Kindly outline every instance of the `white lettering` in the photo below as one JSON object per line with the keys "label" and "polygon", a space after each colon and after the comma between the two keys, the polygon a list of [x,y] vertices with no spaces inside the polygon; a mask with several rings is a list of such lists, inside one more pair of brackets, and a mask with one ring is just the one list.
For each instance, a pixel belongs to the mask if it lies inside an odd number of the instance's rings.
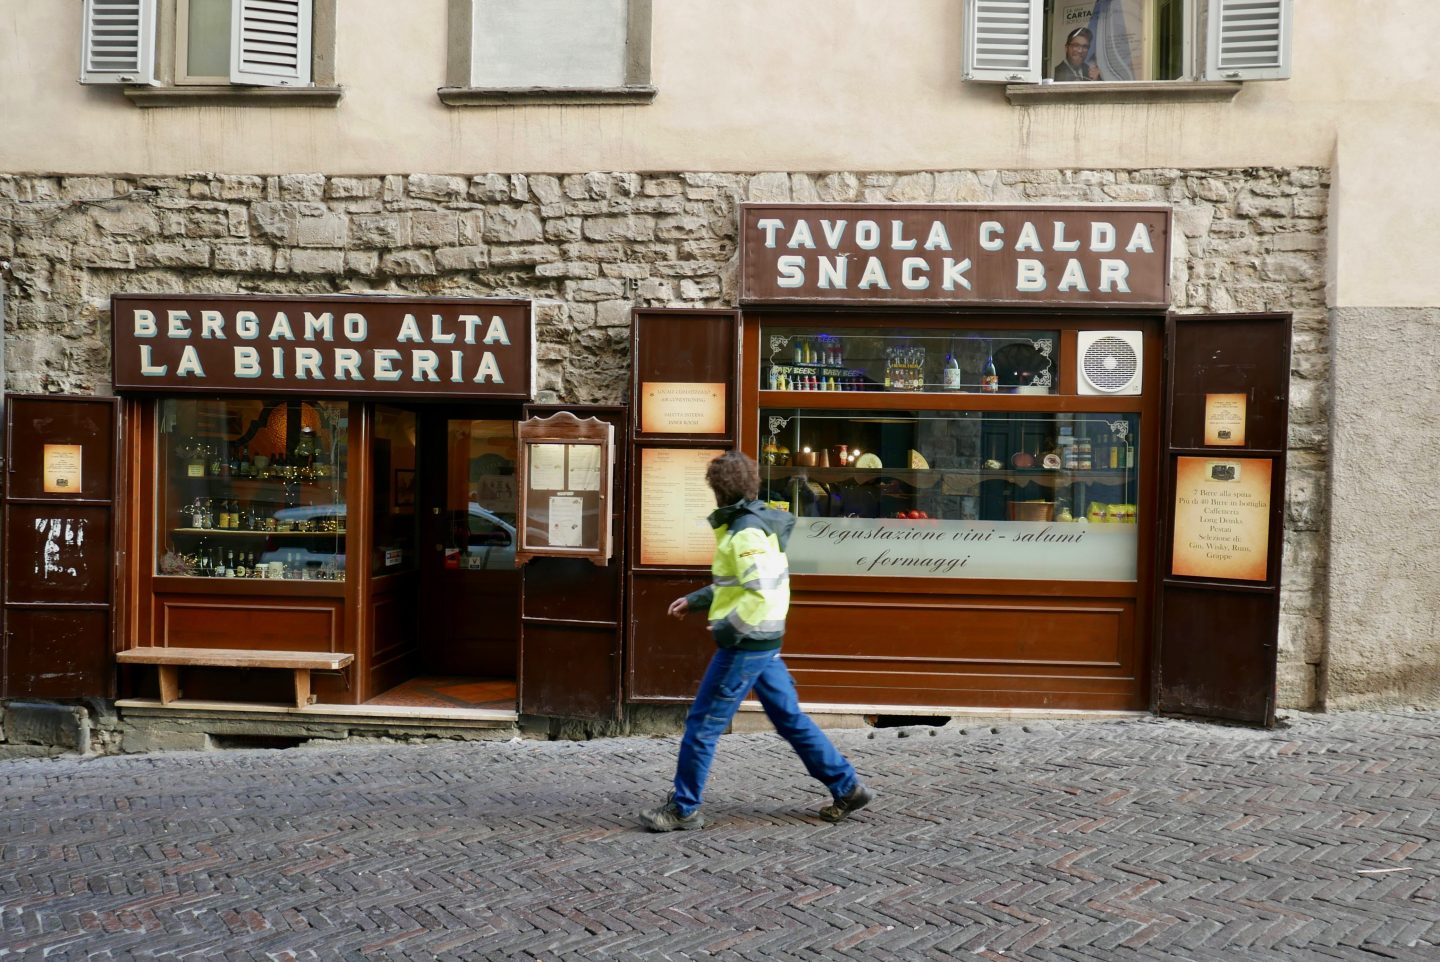
{"label": "white lettering", "polygon": [[436,352],[429,350],[413,351],[411,381],[428,381],[439,382],[438,370],[440,359]]}
{"label": "white lettering", "polygon": [[1081,262],[1075,258],[1069,258],[1060,280],[1057,284],[1056,291],[1062,291],[1075,290],[1083,292],[1089,291]]}
{"label": "white lettering", "polygon": [[1002,250],[1004,246],[1003,236],[1004,230],[1000,222],[986,221],[979,226],[979,243],[982,248],[992,252]]}
{"label": "white lettering", "polygon": [[484,383],[488,377],[496,384],[504,384],[503,378],[500,373],[498,363],[492,353],[488,351],[483,354],[477,373],[472,379],[472,383]]}
{"label": "white lettering", "polygon": [[196,349],[193,345],[186,344],[183,349],[181,356],[176,368],[176,377],[195,376],[201,378],[206,377]]}
{"label": "white lettering", "polygon": [[1129,253],[1141,252],[1154,253],[1147,225],[1142,222],[1136,224],[1130,240],[1125,249]]}
{"label": "white lettering", "polygon": [[167,337],[174,339],[188,339],[191,335],[190,330],[185,326],[185,322],[190,321],[188,312],[181,310],[169,310],[167,314]]}
{"label": "white lettering", "polygon": [[902,220],[892,220],[891,248],[895,250],[912,250],[916,248],[918,242],[913,238],[907,238],[903,237],[903,232],[904,224]]}
{"label": "white lettering", "polygon": [[821,257],[817,258],[817,286],[821,289],[845,289],[847,285],[847,271],[849,260],[848,255],[841,255],[834,258]]}
{"label": "white lettering", "polygon": [[837,250],[843,238],[844,230],[848,223],[847,220],[830,221],[821,219],[822,231],[827,243],[831,250]]}
{"label": "white lettering", "polygon": [[1100,292],[1111,292],[1112,281],[1120,293],[1131,293],[1127,282],[1129,267],[1123,260],[1101,258],[1100,263]]}
{"label": "white lettering", "polygon": [[856,223],[855,237],[857,245],[863,250],[874,250],[880,245],[880,231],[877,223],[869,220],[863,220]]}
{"label": "white lettering", "polygon": [[1017,259],[1017,291],[1031,292],[1045,290],[1047,285],[1045,278],[1043,265],[1040,261],[1033,259]]}
{"label": "white lettering", "polygon": [[476,344],[476,331],[483,320],[477,315],[463,314],[457,319],[465,325],[465,330],[464,343],[469,344]]}
{"label": "white lettering", "polygon": [[401,356],[399,352],[391,349],[374,349],[372,353],[374,358],[375,379],[379,381],[395,382],[401,380],[402,372],[394,367],[395,363],[399,361]]}
{"label": "white lettering", "polygon": [[798,288],[803,286],[805,281],[804,272],[805,258],[801,255],[785,255],[778,258],[777,267],[779,274],[776,285],[782,288]]}
{"label": "white lettering", "polygon": [[450,351],[452,366],[451,375],[449,380],[453,383],[461,383],[463,380],[461,364],[463,356],[463,352],[459,351]]}
{"label": "white lettering", "polygon": [[418,323],[414,314],[406,314],[402,320],[399,333],[396,339],[398,343],[410,342],[423,343],[423,338]]}
{"label": "white lettering", "polygon": [[318,348],[308,347],[296,348],[295,355],[296,379],[308,379],[325,380],[324,376],[321,370],[321,353]]}
{"label": "white lettering", "polygon": [[296,340],[287,315],[283,312],[277,312],[267,339],[272,341],[280,339]]}
{"label": "white lettering", "polygon": [[1066,222],[1056,220],[1054,224],[1054,236],[1052,246],[1052,250],[1069,252],[1078,250],[1080,246],[1080,240],[1066,240],[1065,235]]}
{"label": "white lettering", "polygon": [[343,317],[344,333],[347,339],[353,342],[364,342],[368,336],[368,322],[364,315],[359,313],[348,313]]}
{"label": "white lettering", "polygon": [[1038,231],[1032,222],[1027,221],[1023,223],[1015,247],[1015,251],[1029,250],[1042,253],[1043,248],[1039,242]]}
{"label": "white lettering", "polygon": [[967,290],[972,289],[971,283],[963,274],[973,265],[969,258],[965,258],[957,262],[953,258],[947,257],[943,260],[943,270],[944,278],[942,284],[942,288],[947,291],[954,290],[957,284]]}
{"label": "white lettering", "polygon": [[317,316],[307,311],[304,315],[304,339],[308,341],[315,340],[318,335],[321,341],[329,342],[334,340],[334,318],[332,313],[325,312]]}
{"label": "white lettering", "polygon": [[447,334],[443,332],[443,315],[437,314],[432,314],[432,329],[431,342],[438,344],[447,344],[454,343],[456,339],[456,335],[452,332]]}
{"label": "white lettering", "polygon": [[260,324],[258,316],[253,311],[237,311],[235,322],[235,328],[238,336],[242,339],[253,340],[259,337],[259,328]]}
{"label": "white lettering", "polygon": [[334,351],[335,361],[335,372],[336,380],[346,380],[363,381],[364,377],[360,372],[361,355],[358,350],[351,348],[339,348]]}
{"label": "white lettering", "polygon": [[141,376],[152,377],[164,376],[168,369],[168,365],[157,365],[153,363],[153,345],[148,345],[139,345]]}
{"label": "white lettering", "polygon": [[953,249],[948,237],[948,233],[943,223],[937,220],[933,222],[924,245],[925,250],[943,250],[948,251]]}
{"label": "white lettering", "polygon": [[929,286],[931,280],[927,277],[916,277],[916,271],[929,271],[929,266],[923,257],[906,257],[902,263],[902,283],[905,288],[912,290],[923,290]]}
{"label": "white lettering", "polygon": [[495,343],[507,346],[511,344],[503,319],[498,315],[494,315],[491,319],[482,343],[489,345]]}
{"label": "white lettering", "polygon": [[868,259],[857,287],[863,290],[875,286],[883,290],[891,289],[885,274],[884,268],[879,258],[873,256]]}
{"label": "white lettering", "polygon": [[257,348],[246,346],[237,346],[233,349],[234,357],[234,376],[238,378],[251,379],[261,377],[261,366],[259,360],[259,353]]}
{"label": "white lettering", "polygon": [[794,249],[802,247],[812,249],[816,247],[811,230],[807,221],[801,219],[796,222],[795,227],[787,244],[787,248]]}
{"label": "white lettering", "polygon": [[1112,224],[1105,222],[1092,222],[1091,227],[1091,235],[1089,250],[1096,253],[1114,251],[1116,240],[1116,231]]}
{"label": "white lettering", "polygon": [[784,224],[781,220],[773,218],[763,218],[757,222],[757,228],[765,232],[766,238],[764,246],[767,248],[774,248],[776,245],[776,235],[778,231]]}
{"label": "white lettering", "polygon": [[133,312],[134,336],[138,338],[154,337],[158,332],[158,327],[154,313],[148,310],[138,309]]}
{"label": "white lettering", "polygon": [[272,355],[273,369],[272,374],[275,379],[283,380],[285,376],[284,372],[285,368],[284,363],[284,348],[280,347],[272,347]]}
{"label": "white lettering", "polygon": [[224,317],[221,312],[212,310],[203,310],[201,314],[202,338],[211,339],[227,339],[224,330]]}

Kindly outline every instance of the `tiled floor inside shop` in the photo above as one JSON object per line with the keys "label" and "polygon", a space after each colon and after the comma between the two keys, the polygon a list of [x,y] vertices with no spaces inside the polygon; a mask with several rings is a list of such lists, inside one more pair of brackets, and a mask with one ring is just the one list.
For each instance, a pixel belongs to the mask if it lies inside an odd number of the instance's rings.
{"label": "tiled floor inside shop", "polygon": [[418,708],[452,708],[514,710],[517,699],[516,680],[447,676],[417,676],[369,700],[365,705]]}

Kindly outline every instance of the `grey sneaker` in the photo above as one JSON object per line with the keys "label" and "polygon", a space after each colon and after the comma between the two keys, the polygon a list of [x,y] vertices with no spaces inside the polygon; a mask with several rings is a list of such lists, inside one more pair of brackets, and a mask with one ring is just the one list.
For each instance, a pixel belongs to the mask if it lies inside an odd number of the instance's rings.
{"label": "grey sneaker", "polygon": [[820,818],[831,823],[837,823],[869,804],[874,799],[874,792],[862,782],[857,782],[854,788],[845,796],[835,798],[833,802],[819,810]]}
{"label": "grey sneaker", "polygon": [[682,815],[674,802],[672,793],[662,805],[643,811],[640,816],[640,821],[645,827],[654,832],[686,831],[704,828],[705,820],[698,808],[687,815]]}

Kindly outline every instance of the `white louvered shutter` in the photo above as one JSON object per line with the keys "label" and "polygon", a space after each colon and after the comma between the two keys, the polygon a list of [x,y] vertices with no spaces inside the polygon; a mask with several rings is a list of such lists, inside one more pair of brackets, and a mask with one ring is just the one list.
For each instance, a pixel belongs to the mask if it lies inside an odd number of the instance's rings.
{"label": "white louvered shutter", "polygon": [[156,11],[155,0],[85,0],[83,10],[82,60],[80,78],[82,84],[155,84],[155,53]]}
{"label": "white louvered shutter", "polygon": [[1288,79],[1291,71],[1292,0],[1209,0],[1206,80],[1265,80]]}
{"label": "white louvered shutter", "polygon": [[230,81],[236,84],[271,86],[305,86],[311,83],[312,35],[312,0],[233,0],[232,15]]}
{"label": "white louvered shutter", "polygon": [[1040,37],[1043,21],[1043,0],[967,0],[963,77],[967,80],[1011,83],[1038,82],[1043,74],[1040,59]]}

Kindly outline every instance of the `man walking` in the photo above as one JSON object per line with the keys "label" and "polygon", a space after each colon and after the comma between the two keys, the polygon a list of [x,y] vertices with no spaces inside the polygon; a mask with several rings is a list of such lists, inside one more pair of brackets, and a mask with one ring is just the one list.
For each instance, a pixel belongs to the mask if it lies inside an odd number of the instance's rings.
{"label": "man walking", "polygon": [[820,818],[835,823],[870,803],[874,793],[859,779],[852,765],[799,707],[795,684],[779,655],[789,603],[788,562],[784,550],[795,520],[791,514],[771,508],[757,499],[759,486],[758,464],[738,450],[716,458],[707,465],[706,478],[719,506],[708,518],[718,540],[712,564],[712,584],[671,602],[667,613],[682,620],[688,611],[708,608],[710,628],[717,646],[688,715],[672,791],[664,804],[641,813],[642,824],[656,832],[703,828],[702,794],[720,734],[727,728],[743,699],[753,689],[773,726],[797,753],[809,773],[828,788],[834,800],[819,810]]}

